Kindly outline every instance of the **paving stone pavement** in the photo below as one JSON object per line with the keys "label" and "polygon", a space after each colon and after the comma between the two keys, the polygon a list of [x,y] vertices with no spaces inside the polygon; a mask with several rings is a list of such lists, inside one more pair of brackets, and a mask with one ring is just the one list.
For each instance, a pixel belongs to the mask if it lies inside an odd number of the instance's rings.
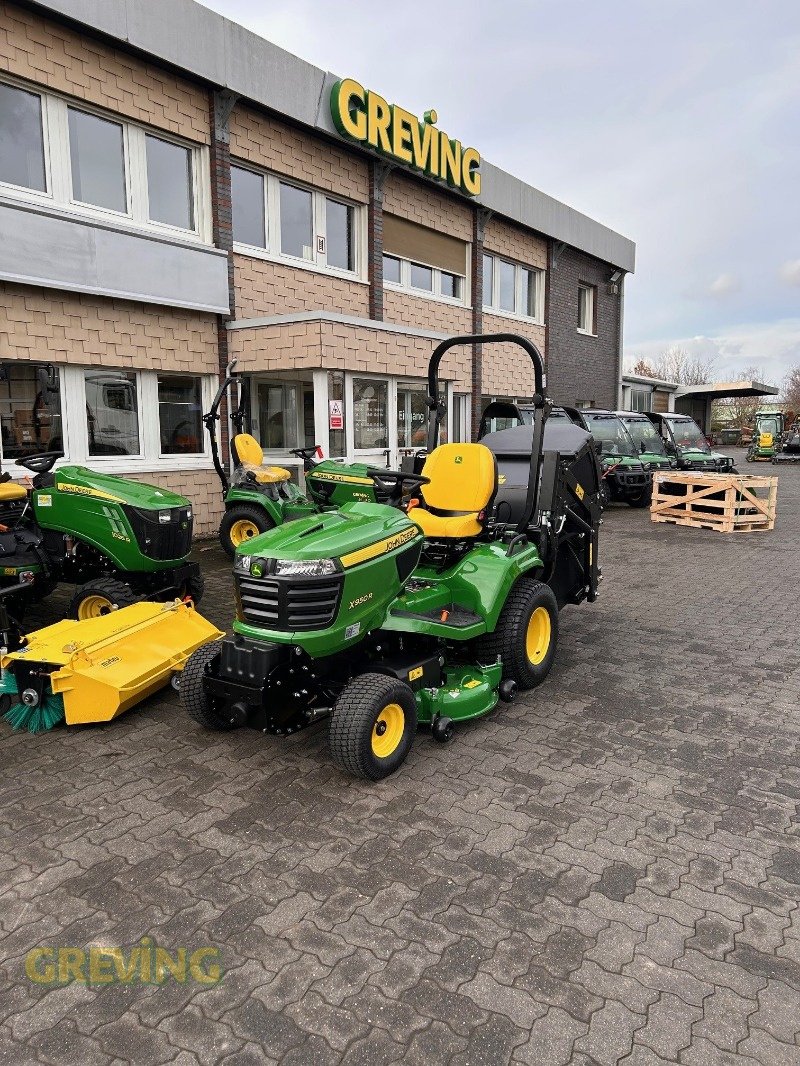
{"label": "paving stone pavement", "polygon": [[[796,611],[800,576],[800,471],[800,466],[781,470],[777,530],[738,537],[651,524],[647,514],[612,507],[602,529],[602,599],[564,612],[558,660],[546,685],[438,745],[422,733],[401,772],[379,785],[348,780],[331,766],[322,724],[287,741],[250,732],[207,734],[184,717],[171,691],[105,727],[63,728],[37,738],[0,728],[0,1063],[320,1063],[627,1065],[800,1064],[800,843],[798,839],[800,696]],[[169,949],[220,948],[225,974],[214,988],[190,983],[42,986],[25,977],[25,954],[35,946],[135,945],[144,935]],[[230,612],[230,578],[218,551],[200,546],[209,586],[207,612],[224,627]],[[35,622],[54,621],[61,601],[54,596]]]}

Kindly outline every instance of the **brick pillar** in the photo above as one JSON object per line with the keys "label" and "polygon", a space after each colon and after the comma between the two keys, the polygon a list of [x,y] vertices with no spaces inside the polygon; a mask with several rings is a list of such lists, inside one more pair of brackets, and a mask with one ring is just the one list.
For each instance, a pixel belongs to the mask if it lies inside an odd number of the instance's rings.
{"label": "brick pillar", "polygon": [[[483,258],[485,227],[491,214],[486,208],[476,207],[473,216],[471,275],[472,303],[472,334],[479,334],[483,332]],[[482,379],[482,345],[473,345],[471,388],[471,434],[473,440],[477,439],[481,413]]]}
{"label": "brick pillar", "polygon": [[384,187],[387,176],[393,168],[392,165],[380,160],[371,160],[369,167],[368,241],[369,317],[374,320],[382,321],[384,317],[383,255],[383,209]]}
{"label": "brick pillar", "polygon": [[[217,315],[217,326],[219,380],[223,379],[226,368],[230,360],[229,339],[226,323],[235,317],[235,292],[234,279],[229,120],[238,95],[228,90],[211,90],[210,95],[211,145],[210,150],[212,225],[214,246],[227,252],[228,287],[230,308],[229,315]],[[225,465],[229,459],[229,424],[227,402],[222,407],[218,431],[221,458]]]}

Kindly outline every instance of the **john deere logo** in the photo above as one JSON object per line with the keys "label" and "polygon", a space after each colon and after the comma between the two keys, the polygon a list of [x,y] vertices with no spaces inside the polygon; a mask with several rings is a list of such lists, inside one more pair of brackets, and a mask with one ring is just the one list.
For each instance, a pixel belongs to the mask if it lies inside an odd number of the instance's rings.
{"label": "john deere logo", "polygon": [[251,566],[251,573],[254,577],[259,578],[263,576],[264,572],[264,564],[260,561],[255,561]]}
{"label": "john deere logo", "polygon": [[454,461],[456,465],[460,464],[464,461],[461,455],[456,455]]}

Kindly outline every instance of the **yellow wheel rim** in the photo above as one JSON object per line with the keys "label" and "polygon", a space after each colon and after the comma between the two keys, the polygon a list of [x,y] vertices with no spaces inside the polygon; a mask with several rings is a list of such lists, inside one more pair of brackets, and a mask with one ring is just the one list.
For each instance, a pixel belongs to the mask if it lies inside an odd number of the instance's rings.
{"label": "yellow wheel rim", "polygon": [[540,606],[535,609],[529,621],[526,636],[526,652],[529,662],[533,665],[538,665],[544,660],[550,645],[552,626],[549,613],[545,607]]}
{"label": "yellow wheel rim", "polygon": [[373,729],[371,742],[373,754],[379,758],[386,758],[392,754],[400,743],[404,732],[405,718],[402,707],[396,703],[392,703],[385,706],[376,719]]}
{"label": "yellow wheel rim", "polygon": [[78,610],[78,619],[81,620],[96,618],[106,615],[114,609],[115,605],[105,596],[96,594],[88,596],[81,601]]}
{"label": "yellow wheel rim", "polygon": [[238,547],[243,542],[259,535],[260,531],[256,524],[250,520],[245,519],[241,519],[232,524],[230,532],[230,538],[234,547]]}

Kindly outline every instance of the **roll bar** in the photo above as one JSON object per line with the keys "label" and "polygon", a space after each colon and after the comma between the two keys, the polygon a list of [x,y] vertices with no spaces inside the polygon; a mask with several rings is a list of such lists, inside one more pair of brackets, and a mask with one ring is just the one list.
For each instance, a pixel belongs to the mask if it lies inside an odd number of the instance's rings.
{"label": "roll bar", "polygon": [[220,459],[217,435],[216,424],[220,419],[219,410],[223,399],[235,382],[239,389],[237,406],[230,414],[231,421],[238,434],[243,431],[244,420],[249,398],[249,383],[246,378],[240,378],[236,371],[237,359],[233,359],[227,366],[224,379],[220,384],[208,412],[203,415],[203,421],[209,434],[213,464],[222,484],[223,496],[227,493],[229,486],[229,479]]}
{"label": "roll bar", "polygon": [[429,411],[427,447],[429,453],[435,448],[438,441],[439,427],[446,413],[446,407],[439,394],[439,380],[438,373],[442,358],[452,347],[491,343],[512,343],[522,348],[529,356],[533,365],[535,389],[533,399],[534,413],[531,458],[525,507],[516,528],[519,533],[527,530],[538,508],[539,474],[542,457],[544,423],[550,408],[544,394],[545,383],[544,362],[538,347],[525,337],[512,333],[495,333],[493,334],[455,336],[442,341],[434,350],[430,358],[428,372],[429,395],[427,401]]}

